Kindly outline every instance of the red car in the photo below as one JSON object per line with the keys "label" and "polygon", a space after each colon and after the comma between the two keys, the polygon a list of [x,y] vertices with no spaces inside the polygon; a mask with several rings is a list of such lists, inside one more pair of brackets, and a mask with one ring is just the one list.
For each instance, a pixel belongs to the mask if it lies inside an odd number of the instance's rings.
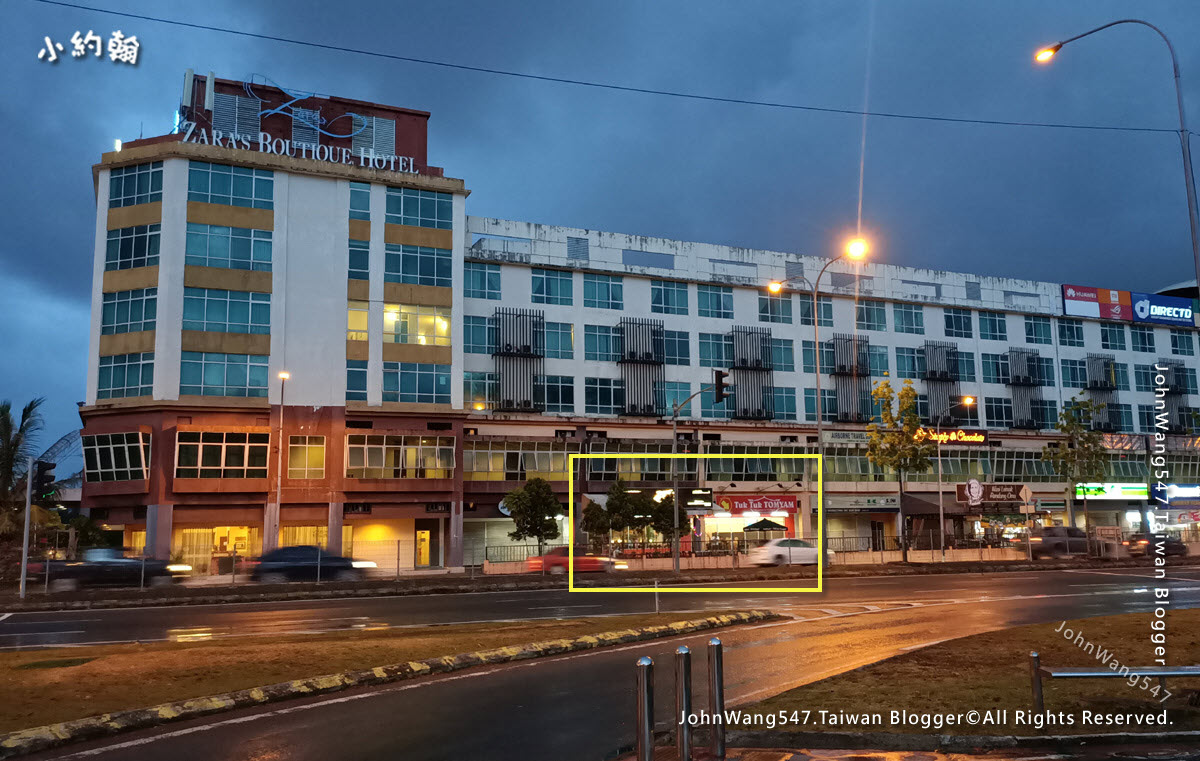
{"label": "red car", "polygon": [[[540,573],[559,574],[567,573],[568,557],[568,548],[564,547],[551,548],[544,556],[532,556],[527,559],[527,571],[534,573]],[[595,555],[582,548],[575,548],[574,567],[575,572],[608,572],[614,570],[618,564],[611,558]]]}

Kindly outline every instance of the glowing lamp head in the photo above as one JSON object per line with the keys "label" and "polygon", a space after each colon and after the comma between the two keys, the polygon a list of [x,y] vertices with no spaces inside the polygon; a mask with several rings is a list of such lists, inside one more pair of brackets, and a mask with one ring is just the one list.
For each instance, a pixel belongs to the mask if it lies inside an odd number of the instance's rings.
{"label": "glowing lamp head", "polygon": [[845,255],[852,260],[861,260],[865,258],[869,252],[869,243],[864,237],[855,237],[847,242],[845,248]]}
{"label": "glowing lamp head", "polygon": [[278,378],[283,381],[290,379],[290,373],[286,371],[280,371],[278,374]]}
{"label": "glowing lamp head", "polygon": [[783,283],[780,281],[771,281],[767,287],[768,291],[772,294],[779,294],[783,289]]}
{"label": "glowing lamp head", "polygon": [[1060,43],[1039,50],[1035,55],[1035,61],[1039,63],[1046,63],[1051,60],[1062,46]]}
{"label": "glowing lamp head", "polygon": [[970,407],[976,403],[976,399],[972,396],[964,396],[961,403],[965,406]]}

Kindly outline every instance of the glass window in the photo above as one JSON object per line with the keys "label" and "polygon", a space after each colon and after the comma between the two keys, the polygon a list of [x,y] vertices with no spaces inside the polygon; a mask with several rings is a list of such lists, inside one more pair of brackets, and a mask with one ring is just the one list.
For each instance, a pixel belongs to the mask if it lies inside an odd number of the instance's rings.
{"label": "glass window", "polygon": [[664,363],[670,365],[680,365],[685,366],[690,365],[690,337],[688,331],[664,330]]}
{"label": "glass window", "polygon": [[347,360],[347,386],[346,397],[347,401],[367,401],[367,368],[368,362],[364,360]]}
{"label": "glass window", "polygon": [[[825,422],[836,422],[838,413],[837,394],[836,389],[821,389],[821,416]],[[805,402],[805,419],[810,422],[815,422],[817,418],[817,399],[816,390],[812,388],[806,388],[804,392]]]}
{"label": "glass window", "polygon": [[349,219],[370,221],[370,186],[368,183],[350,182],[350,191]]}
{"label": "glass window", "polygon": [[110,169],[109,200],[109,208],[116,208],[161,201],[162,197],[162,161]]}
{"label": "glass window", "polygon": [[1031,411],[1039,429],[1044,430],[1050,430],[1055,428],[1058,421],[1057,402],[1053,400],[1033,400],[1031,403]]}
{"label": "glass window", "polygon": [[614,362],[620,360],[622,351],[620,331],[618,327],[599,325],[585,325],[585,360]]}
{"label": "glass window", "polygon": [[369,301],[348,301],[347,311],[348,315],[347,322],[347,341],[367,341],[369,337]]}
{"label": "glass window", "polygon": [[[832,374],[835,362],[835,352],[830,341],[822,341],[820,362],[822,374]],[[802,345],[802,367],[804,372],[816,373],[814,345],[812,341],[803,340]]]}
{"label": "glass window", "polygon": [[699,363],[701,367],[728,368],[732,361],[732,337],[725,334],[699,333]]}
{"label": "glass window", "polygon": [[621,379],[593,378],[585,378],[585,413],[593,414],[617,415],[624,411],[625,397],[624,383]]}
{"label": "glass window", "polygon": [[382,400],[388,402],[450,404],[450,365],[410,363],[383,362],[383,391]]}
{"label": "glass window", "polygon": [[1129,376],[1129,367],[1127,363],[1120,363],[1114,362],[1112,365],[1112,372],[1116,390],[1121,391],[1127,391],[1131,390]]}
{"label": "glass window", "polygon": [[1102,348],[1106,350],[1121,351],[1126,350],[1126,346],[1125,329],[1123,325],[1115,323],[1101,323],[1100,327],[1102,344]]}
{"label": "glass window", "polygon": [[[573,304],[573,273],[566,271],[534,268],[532,272],[532,302],[544,304],[565,305],[569,306]],[[499,289],[497,285],[497,294]]]}
{"label": "glass window", "polygon": [[81,437],[85,468],[85,480],[90,483],[120,481],[149,480],[151,434],[139,432],[122,432],[118,433],[87,435]]}
{"label": "glass window", "polygon": [[465,262],[464,267],[464,293],[465,297],[493,300],[499,300],[501,296],[501,275],[499,265],[473,262]]}
{"label": "glass window", "polygon": [[792,324],[792,305],[791,294],[786,292],[781,294],[759,293],[759,322]]}
{"label": "glass window", "polygon": [[735,408],[735,401],[731,388],[727,389],[725,398],[719,403],[715,401],[714,389],[710,387],[702,390],[700,395],[701,405],[701,417],[713,419],[727,419],[731,417],[732,412]]}
{"label": "glass window", "polygon": [[[833,312],[832,297],[826,296],[818,296],[818,321],[820,327],[833,327]],[[812,303],[811,294],[798,294],[800,305],[800,325],[813,325],[812,314]]]}
{"label": "glass window", "polygon": [[856,325],[859,330],[874,330],[883,331],[887,330],[886,319],[886,309],[885,302],[874,300],[861,300],[856,303]]}
{"label": "glass window", "polygon": [[889,359],[887,347],[883,346],[868,345],[868,354],[870,373],[871,377],[883,378],[889,375]]}
{"label": "glass window", "polygon": [[1011,399],[998,397],[985,397],[985,410],[986,424],[992,428],[1013,428],[1013,408]]}
{"label": "glass window", "polygon": [[1085,360],[1065,359],[1061,359],[1061,374],[1063,387],[1068,388],[1078,388],[1082,389],[1087,387],[1087,372]]}
{"label": "glass window", "polygon": [[896,347],[896,355],[897,377],[901,379],[918,379],[922,377],[926,369],[924,349],[907,347]]}
{"label": "glass window", "polygon": [[541,387],[543,398],[544,410],[548,413],[561,413],[574,414],[575,410],[574,395],[574,378],[570,376],[547,375],[542,378]]}
{"label": "glass window", "polygon": [[[691,394],[690,383],[684,382],[657,382],[656,387],[656,398],[657,406],[662,414],[669,417],[673,414],[675,405],[683,403]],[[680,408],[679,417],[691,417],[691,402],[689,401]]]}
{"label": "glass window", "polygon": [[798,411],[796,389],[787,387],[773,387],[774,419],[783,420],[798,420]]}
{"label": "glass window", "polygon": [[270,333],[270,306],[271,294],[185,287],[182,330],[266,335]]}
{"label": "glass window", "polygon": [[588,307],[619,310],[623,309],[623,284],[621,276],[613,276],[590,273],[584,273],[584,306]]}
{"label": "glass window", "polygon": [[99,374],[97,390],[97,399],[104,399],[143,396],[152,395],[154,353],[150,352],[119,355],[105,356],[99,357]]}
{"label": "glass window", "polygon": [[1172,355],[1191,356],[1195,355],[1193,332],[1183,329],[1173,328],[1170,331],[1171,349]]}
{"label": "glass window", "polygon": [[1033,344],[1052,344],[1051,331],[1051,318],[1025,315],[1024,319],[1025,323],[1026,343]]}
{"label": "glass window", "polygon": [[184,351],[181,359],[180,394],[193,395],[239,397],[267,397],[268,356],[191,352]]}
{"label": "glass window", "polygon": [[1155,344],[1153,328],[1142,326],[1130,326],[1130,331],[1132,350],[1136,352],[1151,353],[1155,352]]}
{"label": "glass window", "polygon": [[1010,371],[1008,354],[985,353],[981,354],[983,382],[988,383],[1007,384],[1010,380]]}
{"label": "glass window", "polygon": [[962,308],[944,308],[945,336],[950,337],[969,338],[973,337],[971,310]]}
{"label": "glass window", "polygon": [[136,332],[155,329],[156,317],[156,288],[149,288],[103,294],[101,329],[102,335]]}
{"label": "glass window", "polygon": [[571,323],[552,322],[546,321],[545,326],[545,358],[568,359],[573,359],[573,327]]}
{"label": "glass window", "polygon": [[1176,377],[1176,381],[1182,389],[1184,394],[1193,395],[1200,393],[1200,388],[1198,388],[1198,378],[1196,368],[1176,367],[1174,373]]}
{"label": "glass window", "polygon": [[437,229],[452,229],[453,206],[451,194],[407,188],[387,187],[386,192],[386,209],[385,220],[387,224],[397,224]]}
{"label": "glass window", "polygon": [[1133,411],[1131,405],[1122,403],[1114,403],[1109,405],[1110,421],[1116,425],[1118,431],[1128,433],[1134,433]]}
{"label": "glass window", "polygon": [[698,316],[725,319],[734,319],[732,288],[726,286],[704,285],[697,285],[698,303]]}
{"label": "glass window", "polygon": [[895,332],[924,335],[923,306],[914,304],[896,303],[892,305],[895,327]]}
{"label": "glass window", "polygon": [[369,242],[350,239],[348,245],[348,279],[369,281]]}
{"label": "glass window", "polygon": [[1084,338],[1082,321],[1073,319],[1063,318],[1059,318],[1058,322],[1059,336],[1059,344],[1063,346],[1080,347],[1084,347]]}
{"label": "glass window", "polygon": [[491,409],[495,406],[498,394],[498,377],[496,373],[490,372],[478,372],[464,371],[463,376],[463,400],[465,408],[480,411]]}
{"label": "glass window", "polygon": [[152,224],[111,230],[107,231],[105,267],[106,271],[129,269],[145,266],[153,266],[159,264],[160,224]]}
{"label": "glass window", "polygon": [[[452,287],[452,259],[450,250],[406,245],[385,244],[384,278],[385,282]],[[497,275],[496,288],[499,288]],[[468,276],[467,283],[471,282]]]}
{"label": "glass window", "polygon": [[272,231],[188,223],[185,248],[185,264],[190,265],[270,272],[272,267]]}
{"label": "glass window", "polygon": [[1134,370],[1135,389],[1140,392],[1153,392],[1155,389],[1155,371],[1152,365],[1135,364]]}
{"label": "glass window", "polygon": [[175,478],[266,478],[270,433],[262,432],[178,431],[177,436],[175,471]]}
{"label": "glass window", "polygon": [[455,457],[455,438],[448,436],[393,435],[369,434],[351,434],[346,436],[346,478],[365,479],[413,479],[417,478],[444,479],[453,477],[456,464]]}
{"label": "glass window", "polygon": [[323,479],[325,467],[325,436],[289,436],[288,471],[288,479]]}
{"label": "glass window", "polygon": [[771,341],[773,371],[793,372],[795,368],[794,345],[793,340],[787,339],[772,338]]}
{"label": "glass window", "polygon": [[1138,419],[1139,431],[1143,433],[1152,433],[1156,432],[1156,428],[1155,409],[1154,405],[1144,405],[1138,404]]}
{"label": "glass window", "polygon": [[1007,341],[1007,336],[1006,315],[1002,313],[983,311],[979,313],[980,339],[992,340]]}
{"label": "glass window", "polygon": [[1055,365],[1053,357],[1036,357],[1036,362],[1037,378],[1040,386],[1047,387],[1055,387]]}
{"label": "glass window", "polygon": [[958,365],[958,380],[961,382],[976,382],[976,368],[974,352],[957,351]]}
{"label": "glass window", "polygon": [[493,349],[492,333],[489,318],[480,316],[464,316],[464,352],[470,354],[491,354]]}
{"label": "glass window", "polygon": [[188,200],[193,201],[261,209],[273,209],[273,174],[270,170],[255,169],[194,161],[189,161]]}
{"label": "glass window", "polygon": [[447,307],[384,304],[383,339],[384,343],[393,343],[435,346],[451,346],[450,322],[451,318],[451,309]]}
{"label": "glass window", "polygon": [[651,311],[655,313],[682,315],[688,314],[688,287],[686,283],[673,281],[651,280]]}

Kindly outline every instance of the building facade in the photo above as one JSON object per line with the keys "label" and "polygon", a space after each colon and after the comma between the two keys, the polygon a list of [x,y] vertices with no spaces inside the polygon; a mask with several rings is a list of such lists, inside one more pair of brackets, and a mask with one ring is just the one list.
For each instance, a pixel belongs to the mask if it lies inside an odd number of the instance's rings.
{"label": "building facade", "polygon": [[[746,457],[681,462],[681,484],[713,487],[715,508],[695,521],[696,537],[726,537],[767,516],[804,537],[813,534],[815,495],[812,467],[784,455],[816,452],[816,380],[821,371],[826,501],[831,535],[870,545],[900,531],[897,483],[865,458],[865,426],[874,416],[869,391],[878,380],[913,381],[929,430],[966,431],[943,446],[941,505],[936,472],[911,475],[903,509],[911,534],[937,530],[939,506],[948,532],[961,536],[1011,523],[1017,506],[959,503],[953,487],[966,481],[1027,485],[1045,520],[1071,521],[1063,480],[1039,456],[1064,405],[1077,396],[1104,404],[1093,422],[1111,447],[1108,482],[1089,491],[1092,523],[1128,526],[1146,503],[1151,449],[1161,446],[1175,484],[1198,483],[1196,321],[1190,300],[1045,283],[877,264],[832,267],[814,309],[810,286],[825,258],[466,216],[467,185],[426,163],[428,113],[332,97],[299,97],[274,87],[187,74],[176,132],[126,144],[94,166],[97,206],[89,375],[82,416],[86,466],[83,505],[97,521],[125,528],[127,544],[209,568],[281,545],[317,543],[363,556],[394,551],[398,568],[457,567],[482,561],[486,547],[511,543],[502,497],[530,477],[546,477],[565,498],[570,453],[614,454],[578,465],[577,491],[598,501],[617,478],[646,489],[670,482],[671,408],[711,381],[713,370],[728,371],[734,396],[720,403],[705,391],[680,412],[678,451]],[[951,406],[965,393],[980,400],[962,419]],[[784,279],[791,285],[773,294],[766,284]]]}

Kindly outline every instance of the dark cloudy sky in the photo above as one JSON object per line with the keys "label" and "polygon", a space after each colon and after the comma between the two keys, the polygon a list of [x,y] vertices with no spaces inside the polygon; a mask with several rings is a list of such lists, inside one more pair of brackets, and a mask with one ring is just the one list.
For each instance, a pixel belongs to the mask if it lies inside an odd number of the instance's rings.
{"label": "dark cloudy sky", "polygon": [[[83,398],[95,206],[89,168],[114,141],[169,132],[186,67],[235,79],[264,74],[285,86],[431,111],[429,161],[467,182],[471,214],[815,254],[827,253],[856,218],[861,118],[614,92],[447,69],[195,30],[24,0],[0,0],[6,36],[0,55],[6,90],[0,99],[3,235],[0,239],[0,310],[8,350],[0,370],[0,398],[48,397],[46,443],[78,424],[74,403]],[[166,3],[137,0],[80,0],[100,7],[370,50],[538,74],[750,99],[860,109],[869,74],[870,110],[991,119],[1176,128],[1177,120],[1169,60],[1163,43],[1148,29],[1125,25],[1072,45],[1049,67],[1035,67],[1030,56],[1037,47],[1115,19],[1137,14],[1162,27],[1178,45],[1191,123],[1200,126],[1200,3],[1024,0],[993,3],[929,0],[785,2],[502,2],[408,2],[395,0]],[[863,215],[883,262],[1143,290],[1193,277],[1178,138],[1172,134],[984,126],[873,118],[868,121]],[[143,42],[138,66],[66,58],[53,65],[36,60],[45,34],[68,46],[71,33],[92,29],[106,39],[117,29]]]}

